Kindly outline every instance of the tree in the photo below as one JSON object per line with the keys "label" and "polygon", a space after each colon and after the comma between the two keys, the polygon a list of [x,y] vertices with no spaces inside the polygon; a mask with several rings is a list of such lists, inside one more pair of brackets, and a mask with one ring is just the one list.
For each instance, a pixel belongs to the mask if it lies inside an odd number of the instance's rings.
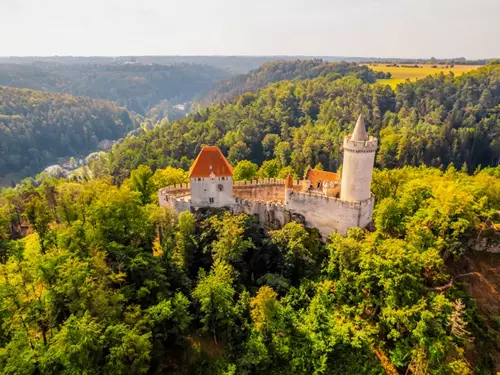
{"label": "tree", "polygon": [[233,315],[234,302],[233,299],[235,291],[232,285],[233,281],[233,270],[231,266],[222,260],[216,260],[213,265],[208,275],[201,270],[198,279],[198,283],[193,292],[193,297],[199,301],[202,316],[201,321],[204,330],[213,334],[214,341],[217,346],[217,335],[223,335],[233,323],[232,319]]}
{"label": "tree", "polygon": [[215,261],[218,260],[224,261],[228,263],[236,263],[241,261],[244,253],[255,246],[250,239],[244,238],[245,226],[248,217],[244,214],[234,216],[226,212],[221,218],[214,216],[211,217],[205,221],[205,225],[208,225],[216,234],[216,240],[212,242],[212,256]]}
{"label": "tree", "polygon": [[305,265],[314,263],[313,253],[308,248],[309,233],[307,231],[304,226],[295,222],[290,222],[281,229],[270,232],[271,242],[277,246],[282,256],[281,273],[289,273],[301,263]]}
{"label": "tree", "polygon": [[277,299],[277,293],[271,288],[267,286],[261,286],[257,294],[250,302],[252,320],[256,331],[264,335],[275,323],[273,322],[278,318],[279,310],[281,307]]}
{"label": "tree", "polygon": [[26,217],[35,230],[38,234],[42,253],[45,253],[46,247],[46,242],[48,239],[50,231],[48,226],[53,219],[49,208],[45,201],[38,196],[34,196],[26,205]]}
{"label": "tree", "polygon": [[257,176],[257,172],[258,168],[257,164],[251,162],[247,160],[243,160],[239,162],[238,163],[234,169],[234,180],[236,181],[247,180],[251,180],[256,178]]}
{"label": "tree", "polygon": [[149,166],[141,165],[136,170],[132,171],[130,179],[130,183],[131,189],[140,193],[140,197],[143,204],[151,203],[151,197],[155,190],[155,186],[152,180],[153,173]]}
{"label": "tree", "polygon": [[277,134],[266,134],[262,141],[262,145],[265,158],[268,159],[272,159],[274,156],[275,151],[276,147],[280,141],[280,136]]}
{"label": "tree", "polygon": [[272,160],[264,161],[259,171],[259,175],[263,178],[273,178],[277,177],[281,169],[281,166],[278,160],[274,159]]}
{"label": "tree", "polygon": [[228,155],[228,159],[230,163],[234,165],[235,164],[247,158],[250,154],[250,150],[246,144],[242,141],[240,141],[231,146],[229,150]]}
{"label": "tree", "polygon": [[289,165],[292,152],[292,150],[289,142],[287,142],[283,141],[278,143],[275,149],[275,155],[277,159],[278,159],[282,166],[286,166]]}
{"label": "tree", "polygon": [[151,179],[154,185],[156,190],[160,189],[167,186],[177,184],[188,183],[189,181],[187,174],[187,172],[182,169],[174,168],[169,166],[164,169],[157,169]]}
{"label": "tree", "polygon": [[175,246],[173,258],[176,263],[184,270],[187,271],[192,261],[193,253],[197,243],[195,235],[196,219],[193,214],[186,212],[181,212],[178,217],[178,221],[177,230],[175,236]]}

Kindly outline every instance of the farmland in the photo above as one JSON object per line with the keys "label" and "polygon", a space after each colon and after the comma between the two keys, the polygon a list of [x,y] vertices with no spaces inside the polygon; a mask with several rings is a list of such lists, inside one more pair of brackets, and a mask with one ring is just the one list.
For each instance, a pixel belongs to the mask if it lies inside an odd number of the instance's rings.
{"label": "farmland", "polygon": [[377,80],[377,83],[382,84],[388,84],[393,88],[409,79],[412,81],[423,78],[430,75],[438,74],[442,72],[446,74],[452,72],[456,75],[460,75],[481,67],[478,65],[455,65],[451,67],[443,65],[421,64],[415,65],[396,65],[398,66],[387,64],[373,64],[368,66],[375,71],[389,72],[393,75],[390,79],[381,79]]}

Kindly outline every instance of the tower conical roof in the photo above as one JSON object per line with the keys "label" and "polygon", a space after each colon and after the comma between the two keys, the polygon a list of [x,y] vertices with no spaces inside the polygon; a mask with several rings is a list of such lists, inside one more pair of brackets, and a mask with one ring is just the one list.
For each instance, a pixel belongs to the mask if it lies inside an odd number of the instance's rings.
{"label": "tower conical roof", "polygon": [[350,139],[352,141],[366,141],[369,139],[365,128],[364,119],[363,114],[360,114]]}

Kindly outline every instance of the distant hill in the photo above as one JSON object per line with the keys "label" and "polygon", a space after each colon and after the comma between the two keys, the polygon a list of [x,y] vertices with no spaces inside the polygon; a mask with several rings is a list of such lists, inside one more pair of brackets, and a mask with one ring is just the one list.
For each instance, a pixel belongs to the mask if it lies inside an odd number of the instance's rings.
{"label": "distant hill", "polygon": [[63,64],[63,65],[86,64],[96,64],[100,65],[117,64],[126,64],[132,62],[139,64],[159,64],[163,65],[182,64],[197,64],[208,65],[231,72],[233,74],[243,74],[255,69],[266,63],[278,60],[288,61],[321,59],[330,62],[338,62],[342,61],[351,62],[359,62],[366,63],[370,62],[381,63],[395,62],[402,63],[431,63],[479,65],[485,65],[489,59],[473,60],[468,60],[462,57],[440,59],[430,58],[421,59],[367,57],[330,56],[272,55],[270,56],[120,56],[116,57],[104,56],[54,56],[12,57],[0,57],[0,63],[27,64],[31,64],[39,62]]}
{"label": "distant hill", "polygon": [[374,73],[368,67],[346,62],[337,62],[333,63],[320,59],[312,60],[298,60],[292,61],[282,60],[265,63],[261,67],[246,74],[242,74],[225,81],[219,82],[213,90],[199,100],[199,104],[202,106],[220,102],[229,101],[246,92],[253,91],[273,83],[285,80],[298,80],[311,79],[324,76],[336,77],[349,76],[355,76],[362,79],[365,82],[375,82],[376,78]]}
{"label": "distant hill", "polygon": [[0,57],[0,63],[22,64],[45,63],[55,63],[65,65],[69,65],[82,64],[86,65],[90,64],[107,65],[111,64],[116,65],[133,63],[142,64],[159,64],[163,65],[182,64],[211,65],[210,66],[225,70],[233,74],[243,74],[255,69],[268,62],[279,60],[293,61],[296,60],[308,60],[320,58],[327,61],[362,61],[357,58],[347,58],[331,56],[279,56],[274,56],[122,56],[118,57],[96,56],[67,56],[25,57]]}
{"label": "distant hill", "polygon": [[13,88],[0,86],[0,177],[4,176],[9,173],[16,173],[20,176],[26,176],[40,171],[50,163],[55,162],[58,158],[87,153],[96,150],[99,142],[105,139],[118,139],[133,129],[133,122],[127,110],[110,102],[64,94]]}
{"label": "distant hill", "polygon": [[190,101],[196,95],[210,90],[217,81],[228,78],[232,75],[225,70],[206,65],[180,64],[168,65],[146,64],[109,64],[105,65],[93,64],[72,64],[48,63],[40,63],[22,64],[16,63],[0,64],[0,85],[22,88],[66,93],[77,96],[88,96],[94,98],[115,101],[131,110],[144,115],[149,109],[164,101],[168,101],[172,105]]}

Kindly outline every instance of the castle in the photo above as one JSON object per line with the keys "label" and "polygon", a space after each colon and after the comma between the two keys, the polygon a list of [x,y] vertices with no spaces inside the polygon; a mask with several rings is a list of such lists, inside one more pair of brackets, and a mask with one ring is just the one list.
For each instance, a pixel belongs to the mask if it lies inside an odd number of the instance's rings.
{"label": "castle", "polygon": [[202,207],[227,207],[233,214],[244,213],[258,216],[261,226],[266,230],[278,229],[292,220],[301,222],[307,226],[317,228],[324,239],[336,231],[345,236],[349,228],[356,227],[364,228],[371,223],[374,204],[374,197],[370,191],[375,155],[377,148],[377,139],[367,134],[362,116],[360,114],[352,135],[344,137],[343,148],[344,153],[342,177],[335,173],[309,169],[304,180],[293,180],[289,175],[286,180],[276,179],[267,179],[251,181],[233,181],[233,169],[218,147],[208,146],[203,147],[189,171],[190,184],[171,185],[158,191],[160,206],[169,206],[178,212],[187,211],[193,212]]}

